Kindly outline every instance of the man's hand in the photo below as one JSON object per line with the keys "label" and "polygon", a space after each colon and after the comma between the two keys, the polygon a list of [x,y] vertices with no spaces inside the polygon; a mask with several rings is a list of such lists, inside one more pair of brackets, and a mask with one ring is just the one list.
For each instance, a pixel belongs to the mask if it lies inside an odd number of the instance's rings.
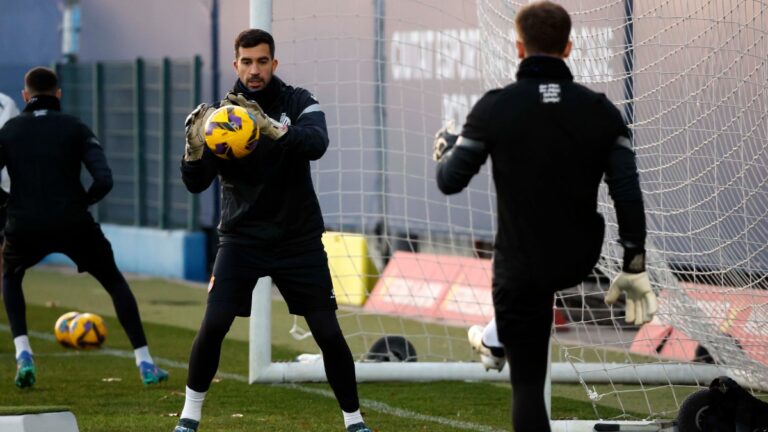
{"label": "man's hand", "polygon": [[215,110],[215,107],[202,103],[195,108],[187,117],[185,121],[185,133],[186,141],[184,159],[186,161],[195,161],[202,158],[205,143],[204,134],[205,122]]}
{"label": "man's hand", "polygon": [[265,135],[273,140],[277,140],[287,132],[287,126],[269,117],[255,101],[247,100],[243,95],[230,92],[222,102],[222,106],[227,105],[237,105],[247,109],[256,122],[261,134]]}
{"label": "man's hand", "polygon": [[446,152],[447,152],[456,145],[458,135],[454,133],[454,124],[452,120],[446,123],[435,135],[433,145],[433,159],[436,161],[440,161]]}
{"label": "man's hand", "polygon": [[610,306],[617,301],[622,291],[626,293],[625,318],[625,322],[640,325],[651,320],[658,309],[657,298],[651,287],[649,279],[646,272],[636,273],[629,273],[622,271],[611,284],[605,298],[605,303]]}

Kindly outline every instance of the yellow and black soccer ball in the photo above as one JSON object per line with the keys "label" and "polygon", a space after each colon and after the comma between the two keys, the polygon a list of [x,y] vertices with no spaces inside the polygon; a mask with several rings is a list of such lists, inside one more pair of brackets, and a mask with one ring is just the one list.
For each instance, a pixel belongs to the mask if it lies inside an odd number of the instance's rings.
{"label": "yellow and black soccer ball", "polygon": [[218,108],[207,120],[205,126],[205,143],[216,156],[226,159],[237,159],[245,157],[255,149],[259,140],[260,132],[256,123],[245,108],[235,105]]}
{"label": "yellow and black soccer ball", "polygon": [[74,347],[70,337],[69,328],[70,322],[80,314],[79,312],[75,311],[70,311],[60,316],[57,320],[54,327],[54,334],[57,341],[62,345],[66,347]]}
{"label": "yellow and black soccer ball", "polygon": [[69,333],[72,345],[77,348],[85,349],[98,348],[103,344],[107,336],[107,329],[103,318],[96,314],[90,313],[82,313],[70,321],[69,328]]}

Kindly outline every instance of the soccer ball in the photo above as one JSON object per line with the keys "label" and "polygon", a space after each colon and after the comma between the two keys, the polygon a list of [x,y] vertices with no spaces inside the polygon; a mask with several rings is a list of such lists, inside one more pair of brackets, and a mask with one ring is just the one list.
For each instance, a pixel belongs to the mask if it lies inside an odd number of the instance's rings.
{"label": "soccer ball", "polygon": [[207,145],[216,156],[226,159],[238,159],[246,156],[254,150],[258,142],[260,131],[255,121],[244,107],[232,105],[219,108],[207,119],[205,126],[205,140]]}
{"label": "soccer ball", "polygon": [[59,317],[56,322],[54,328],[54,332],[56,340],[62,345],[66,347],[75,347],[71,340],[69,330],[69,325],[72,320],[81,313],[75,311],[71,311],[64,314]]}
{"label": "soccer ball", "polygon": [[75,347],[84,349],[99,348],[104,342],[107,335],[107,330],[103,318],[98,315],[90,313],[83,313],[71,320],[69,326],[69,331],[71,342]]}

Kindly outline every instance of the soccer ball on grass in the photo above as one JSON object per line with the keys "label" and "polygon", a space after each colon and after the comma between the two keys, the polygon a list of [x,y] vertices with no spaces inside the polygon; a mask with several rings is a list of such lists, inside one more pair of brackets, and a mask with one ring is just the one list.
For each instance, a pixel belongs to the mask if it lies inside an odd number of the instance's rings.
{"label": "soccer ball on grass", "polygon": [[104,342],[107,335],[107,329],[105,324],[103,318],[96,314],[88,313],[83,313],[71,320],[69,324],[69,334],[72,346],[83,349],[99,348]]}
{"label": "soccer ball on grass", "polygon": [[72,343],[70,336],[69,329],[69,325],[72,320],[80,314],[79,312],[75,311],[70,311],[60,316],[57,320],[54,327],[54,334],[57,341],[62,345],[66,347],[72,347],[76,346]]}

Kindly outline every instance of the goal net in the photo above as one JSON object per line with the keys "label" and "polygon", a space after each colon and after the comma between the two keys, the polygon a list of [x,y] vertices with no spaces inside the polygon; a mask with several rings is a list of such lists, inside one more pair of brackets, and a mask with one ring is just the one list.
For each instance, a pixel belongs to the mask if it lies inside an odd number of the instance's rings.
{"label": "goal net", "polygon": [[[612,204],[603,187],[599,205],[608,225],[602,257],[593,275],[580,285],[557,294],[553,343],[552,382],[575,383],[603,418],[600,405],[610,398],[622,417],[670,417],[689,392],[725,372],[750,389],[768,389],[768,184],[768,96],[765,89],[768,82],[768,3],[755,0],[690,1],[682,0],[570,0],[561,2],[572,15],[574,48],[568,62],[577,81],[606,94],[624,114],[632,130],[647,212],[649,275],[661,302],[656,321],[641,328],[623,324],[623,308],[608,308],[601,303],[608,282],[619,270],[621,256]],[[340,308],[338,316],[358,363],[359,380],[508,379],[507,373],[485,372],[467,342],[467,326],[486,323],[492,316],[490,259],[495,228],[495,193],[487,164],[463,193],[447,198],[437,190],[431,156],[432,136],[449,119],[460,127],[473,103],[487,90],[514,82],[517,63],[513,16],[526,1],[492,0],[394,0],[315,2],[307,0],[274,1],[273,22],[281,78],[314,92],[326,113],[331,144],[324,157],[312,165],[314,181],[329,232],[325,239]],[[257,317],[252,338],[252,381],[323,380],[324,376],[313,355],[305,361],[274,362],[268,342],[311,354],[319,352],[298,320],[292,328]],[[656,406],[655,393],[670,397],[673,405]],[[287,314],[278,300],[270,313]]]}

